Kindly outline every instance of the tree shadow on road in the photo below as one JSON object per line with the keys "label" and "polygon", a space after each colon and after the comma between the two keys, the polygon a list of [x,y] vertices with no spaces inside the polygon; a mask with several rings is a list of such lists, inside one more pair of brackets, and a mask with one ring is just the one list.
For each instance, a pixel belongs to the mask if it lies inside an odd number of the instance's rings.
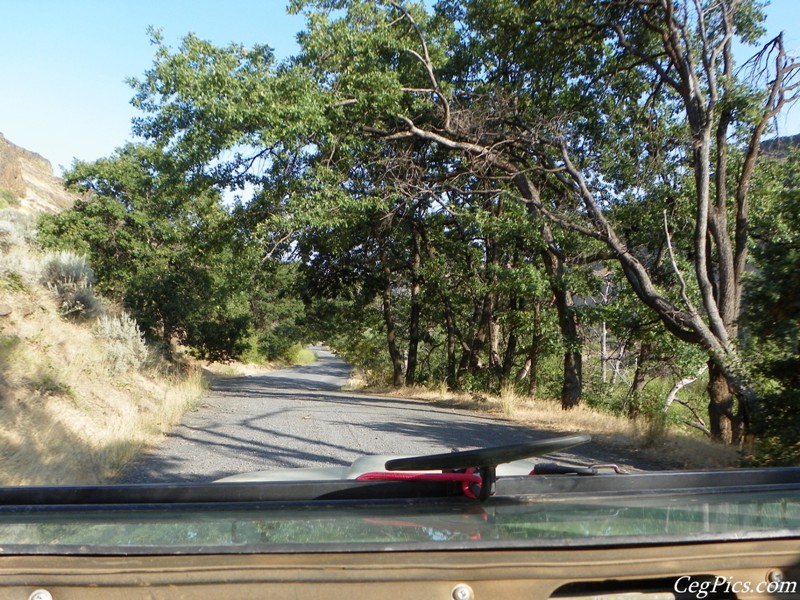
{"label": "tree shadow on road", "polygon": [[[235,429],[218,427],[213,423],[194,418],[178,427],[170,436],[173,442],[193,446],[196,450],[187,454],[153,454],[141,461],[121,477],[120,481],[130,483],[178,481],[183,482],[209,481],[237,473],[275,468],[349,465],[356,457],[368,454],[391,454],[401,456],[436,453],[529,442],[553,437],[559,434],[534,431],[528,427],[495,418],[431,406],[420,401],[390,398],[353,398],[344,394],[297,392],[291,396],[291,407],[283,406],[249,415],[237,421]],[[265,390],[261,388],[257,397],[266,407],[278,401],[285,403],[288,395],[281,389]],[[330,433],[341,419],[344,414],[352,437],[331,439]],[[203,453],[212,453],[223,466],[204,470],[199,462]],[[570,454],[558,453],[549,457],[570,464],[583,461]],[[276,424],[286,422],[287,418],[296,423],[308,423],[307,429],[298,424],[298,430],[288,431]],[[311,435],[321,423],[323,435],[312,439]],[[375,413],[386,416],[376,420]],[[247,393],[245,388],[238,393]]]}
{"label": "tree shadow on road", "polygon": [[[350,372],[349,366],[337,359],[327,359],[312,365],[256,376],[230,378],[217,381],[198,411],[187,416],[160,451],[149,453],[124,473],[119,481],[128,482],[207,481],[242,472],[282,468],[348,465],[357,457],[369,454],[418,455],[523,443],[555,437],[560,433],[539,430],[498,417],[419,400],[381,396],[356,395],[338,391]],[[621,458],[593,444],[568,452],[550,454],[547,459],[570,464],[592,462],[617,462]]]}

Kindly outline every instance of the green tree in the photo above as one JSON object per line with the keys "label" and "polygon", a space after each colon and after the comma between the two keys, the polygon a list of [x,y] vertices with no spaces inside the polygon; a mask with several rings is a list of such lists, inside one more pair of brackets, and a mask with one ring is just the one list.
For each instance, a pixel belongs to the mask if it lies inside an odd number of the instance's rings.
{"label": "green tree", "polygon": [[[313,205],[314,228],[366,256],[360,290],[381,290],[386,338],[396,381],[404,358],[398,343],[397,290],[417,290],[425,263],[414,258],[427,232],[434,264],[436,241],[454,237],[451,230],[430,230],[431,212],[396,221],[404,226],[375,229],[372,218],[421,197],[416,191],[397,203],[395,157],[420,169],[410,180],[429,192],[428,205],[459,216],[455,227],[468,232],[459,201],[471,198],[464,206],[480,206],[480,199],[510,193],[527,208],[527,226],[540,242],[535,254],[547,275],[565,345],[562,402],[568,408],[580,399],[581,369],[579,314],[575,301],[576,266],[603,260],[615,260],[636,296],[676,338],[701,348],[709,355],[709,413],[711,434],[730,443],[741,439],[752,420],[752,392],[741,369],[738,322],[747,249],[752,179],[761,139],[771,118],[793,97],[798,67],[786,56],[780,36],[756,55],[747,80],[736,70],[731,52],[735,37],[749,44],[759,37],[763,16],[756,1],[542,0],[520,4],[491,0],[441,1],[431,15],[422,4],[366,0],[295,0],[291,6],[309,17],[298,56],[278,66],[265,46],[217,48],[190,35],[175,53],[158,40],[155,65],[134,83],[137,105],[145,111],[135,130],[169,152],[191,181],[258,188],[258,200],[247,209],[267,229],[280,218],[283,232],[302,238],[303,212]],[[530,249],[525,244],[506,254],[488,252],[490,235],[463,236],[467,247],[444,246],[448,260],[481,251],[489,258],[485,290],[459,335],[455,313],[445,306],[450,364],[457,337],[466,353],[497,337],[497,308],[524,300],[509,293],[502,300],[496,292],[498,266],[530,264]],[[408,350],[419,341],[412,300],[409,304]],[[499,365],[499,349],[484,344],[489,364]],[[359,227],[345,221],[360,210],[364,216]],[[437,288],[433,282],[408,296]]]}
{"label": "green tree", "polygon": [[755,459],[761,463],[775,465],[800,464],[800,347],[800,284],[797,275],[800,265],[800,158],[795,150],[787,159],[771,161],[771,171],[766,176],[780,185],[770,204],[758,214],[754,224],[753,247],[754,271],[747,283],[744,326],[752,338],[750,344],[753,350],[748,358],[754,364],[760,390],[759,407],[754,424],[754,432],[758,437]]}
{"label": "green tree", "polygon": [[[639,299],[659,316],[671,334],[702,347],[709,353],[710,428],[714,437],[730,442],[740,440],[752,417],[752,393],[742,376],[737,339],[748,232],[749,192],[761,138],[770,120],[792,96],[798,67],[786,56],[780,36],[755,57],[753,78],[746,82],[736,72],[731,49],[735,37],[751,43],[761,31],[759,6],[753,2],[576,2],[535,2],[517,6],[488,0],[439,4],[460,35],[451,45],[452,64],[430,49],[440,33],[418,7],[404,8],[395,2],[369,8],[362,2],[297,2],[311,11],[310,30],[315,46],[328,52],[315,77],[337,92],[364,133],[391,140],[421,139],[441,145],[513,180],[522,198],[555,226],[568,228],[603,244],[620,266]],[[678,258],[671,260],[681,294],[676,298],[655,280],[644,259],[625,244],[624,228],[607,209],[623,197],[648,199],[670,167],[676,173],[671,182],[685,191],[692,204],[691,271],[683,273]],[[387,58],[366,76],[361,72],[368,59],[352,60],[350,44],[337,53],[333,35],[343,21],[359,23],[349,38],[360,47],[380,47],[371,57]],[[404,80],[398,43],[417,63],[417,75]],[[390,82],[390,73],[398,80],[393,91],[354,86],[362,80]],[[566,195],[551,194],[534,173],[559,181]],[[732,170],[733,155],[744,149],[737,173]],[[329,18],[344,7],[347,12],[331,26]],[[427,110],[400,95],[428,101]],[[376,119],[372,107],[389,108]],[[557,243],[542,229],[550,247]]]}
{"label": "green tree", "polygon": [[231,358],[242,352],[251,317],[238,259],[240,255],[228,213],[222,207],[219,193],[213,189],[189,189],[177,178],[163,155],[155,148],[142,145],[128,145],[118,150],[113,156],[90,163],[77,162],[64,176],[68,184],[90,194],[87,200],[77,201],[73,208],[56,215],[43,216],[39,226],[39,240],[44,246],[73,249],[88,255],[97,276],[97,287],[112,299],[122,303],[150,336],[160,340],[167,350],[174,339],[186,344],[201,357],[214,360]]}

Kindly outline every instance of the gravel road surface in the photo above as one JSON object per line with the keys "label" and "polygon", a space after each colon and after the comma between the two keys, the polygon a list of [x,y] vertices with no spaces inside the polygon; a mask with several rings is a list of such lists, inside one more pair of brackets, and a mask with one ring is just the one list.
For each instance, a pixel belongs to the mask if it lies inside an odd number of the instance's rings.
{"label": "gravel road surface", "polygon": [[[418,455],[526,442],[554,436],[549,432],[541,432],[501,419],[467,411],[439,407],[420,401],[348,393],[338,391],[348,378],[349,366],[331,353],[317,348],[318,362],[309,366],[296,367],[260,375],[218,380],[196,409],[185,415],[180,425],[156,447],[142,455],[117,479],[121,483],[179,482],[205,482],[237,473],[275,468],[349,465],[358,456],[373,454]],[[567,463],[627,462],[620,457],[589,444],[547,457]]]}

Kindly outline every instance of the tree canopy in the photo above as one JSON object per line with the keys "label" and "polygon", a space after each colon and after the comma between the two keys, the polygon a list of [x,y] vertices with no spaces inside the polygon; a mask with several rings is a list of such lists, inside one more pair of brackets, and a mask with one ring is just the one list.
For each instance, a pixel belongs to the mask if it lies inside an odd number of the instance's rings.
{"label": "tree canopy", "polygon": [[[450,387],[496,389],[510,383],[560,397],[564,408],[611,393],[607,386],[586,394],[586,356],[599,358],[604,370],[612,360],[653,376],[681,379],[708,362],[708,433],[729,443],[745,441],[758,408],[757,393],[742,361],[742,299],[749,248],[754,179],[761,141],[775,115],[796,97],[798,65],[786,53],[781,35],[754,51],[750,63],[735,65],[733,43],[754,44],[763,32],[763,11],[756,0],[538,0],[518,4],[501,0],[441,0],[435,4],[381,0],[293,0],[289,9],[307,16],[298,54],[278,63],[266,45],[217,47],[189,34],[176,50],[165,45],[157,30],[151,33],[156,50],[153,66],[131,82],[141,114],[133,124],[144,145],[123,150],[108,162],[75,166],[72,178],[97,192],[98,199],[76,209],[86,215],[81,240],[111,265],[153,246],[158,235],[177,235],[180,244],[165,238],[168,255],[189,248],[193,270],[169,286],[192,297],[187,281],[215,280],[215,269],[203,268],[200,233],[209,227],[208,252],[217,268],[235,248],[214,240],[240,240],[248,258],[230,257],[263,286],[268,265],[292,265],[290,289],[303,301],[307,326],[345,346],[396,385],[445,380]],[[234,306],[244,306],[248,284],[217,287],[229,303],[213,301],[221,312],[200,318],[237,332]],[[166,220],[139,224],[130,212],[130,186],[148,216],[172,205]],[[224,189],[240,196],[235,211],[219,207]],[[134,267],[124,278],[105,285],[127,287],[137,273]],[[60,233],[73,227],[65,216]]]}

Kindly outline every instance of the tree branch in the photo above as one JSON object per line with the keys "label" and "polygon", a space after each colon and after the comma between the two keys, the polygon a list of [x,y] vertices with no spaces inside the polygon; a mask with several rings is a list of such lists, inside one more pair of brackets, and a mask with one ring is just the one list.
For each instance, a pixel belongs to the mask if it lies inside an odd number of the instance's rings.
{"label": "tree branch", "polygon": [[691,313],[696,315],[697,311],[688,296],[686,282],[677,264],[674,254],[672,246],[668,223],[667,210],[663,210],[664,226],[667,247],[673,269],[679,281],[680,286],[681,296],[687,308]]}
{"label": "tree branch", "polygon": [[391,6],[401,13],[406,20],[410,23],[419,38],[422,47],[423,55],[411,49],[407,50],[411,55],[418,59],[425,69],[432,86],[440,101],[444,113],[443,120],[443,128],[446,132],[451,130],[451,110],[448,99],[443,92],[434,71],[428,48],[427,43],[419,25],[406,9],[396,2],[390,2]]}
{"label": "tree branch", "polygon": [[677,401],[681,404],[688,407],[693,413],[695,417],[702,421],[692,408],[682,401],[677,400],[677,394],[685,387],[695,382],[708,367],[705,365],[699,369],[696,375],[686,377],[677,382],[666,397],[664,408],[664,412],[668,411],[673,402]]}

